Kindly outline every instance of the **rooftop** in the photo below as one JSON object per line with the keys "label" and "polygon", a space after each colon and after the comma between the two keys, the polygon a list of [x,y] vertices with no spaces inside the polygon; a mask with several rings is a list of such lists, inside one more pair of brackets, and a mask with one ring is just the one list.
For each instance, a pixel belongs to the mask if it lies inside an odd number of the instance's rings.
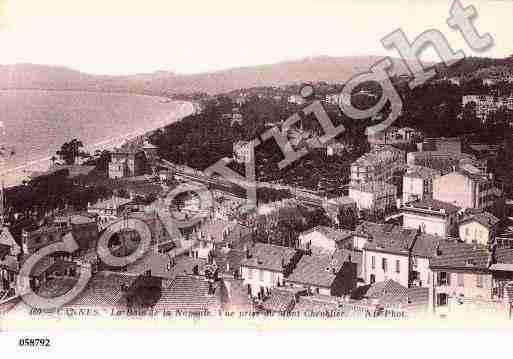
{"label": "rooftop", "polygon": [[176,310],[193,311],[216,310],[220,308],[221,302],[216,293],[212,293],[214,284],[200,277],[185,275],[177,277],[171,281],[163,284],[162,293],[160,298],[153,308],[156,310]]}
{"label": "rooftop", "polygon": [[439,170],[423,166],[409,166],[408,170],[407,171],[404,176],[405,177],[413,178],[430,179],[435,177],[441,175],[441,171]]}
{"label": "rooftop", "polygon": [[500,219],[488,212],[481,212],[479,213],[469,214],[469,215],[465,217],[461,220],[460,225],[466,223],[474,221],[482,225],[487,228],[490,228],[496,225],[500,222]]}
{"label": "rooftop", "polygon": [[403,209],[418,209],[430,211],[434,211],[439,212],[445,214],[450,214],[458,212],[461,208],[450,203],[445,202],[427,198],[423,198],[425,199],[409,202],[404,205]]}
{"label": "rooftop", "polygon": [[363,222],[357,229],[358,235],[365,236],[368,240],[364,247],[367,250],[396,254],[407,255],[410,251],[413,255],[421,257],[429,258],[434,255],[436,246],[440,243],[445,242],[444,238],[433,235],[422,233],[415,229],[406,229],[399,226],[388,224],[381,225],[369,222]]}
{"label": "rooftop", "polygon": [[297,264],[296,267],[286,280],[286,281],[309,285],[313,285],[321,287],[330,288],[336,278],[337,274],[341,269],[344,263],[344,259],[336,251],[334,256],[303,255]]}
{"label": "rooftop", "polygon": [[301,233],[301,236],[305,236],[309,234],[317,232],[332,240],[336,242],[342,241],[353,236],[353,231],[342,229],[335,229],[331,227],[325,226],[318,226]]}
{"label": "rooftop", "polygon": [[90,208],[102,210],[111,209],[116,209],[131,202],[131,199],[114,196],[112,198],[98,202],[89,206]]}
{"label": "rooftop", "polygon": [[91,278],[86,288],[69,304],[66,306],[93,307],[115,307],[122,304],[121,302],[126,293],[122,290],[122,286],[130,287],[136,280],[137,276],[128,275],[120,273],[104,272],[99,272]]}
{"label": "rooftop", "polygon": [[[452,241],[442,245],[439,251],[439,255],[432,257],[430,261],[430,267],[435,268],[450,268],[469,269],[473,268],[481,270],[488,270],[489,254],[486,248],[477,246],[470,244],[454,241]],[[495,254],[496,261],[495,264],[513,264],[513,248],[497,248]]]}
{"label": "rooftop", "polygon": [[261,243],[255,243],[254,246],[250,246],[248,250],[250,254],[250,258],[244,258],[241,262],[241,266],[245,266],[255,268],[266,269],[272,271],[279,272],[283,272],[283,264],[288,265],[297,252],[293,248]]}
{"label": "rooftop", "polygon": [[361,166],[371,166],[385,161],[387,157],[393,154],[402,154],[402,151],[392,146],[388,145],[380,145],[374,149],[357,159],[353,164]]}
{"label": "rooftop", "polygon": [[283,312],[290,311],[294,307],[295,299],[295,294],[290,291],[282,290],[279,288],[275,288],[271,290],[271,294],[262,304],[263,309],[268,311],[277,312]]}
{"label": "rooftop", "polygon": [[350,190],[355,190],[363,192],[372,193],[381,192],[385,191],[386,192],[394,192],[394,194],[397,190],[396,186],[385,182],[379,181],[373,181],[371,182],[351,185]]}

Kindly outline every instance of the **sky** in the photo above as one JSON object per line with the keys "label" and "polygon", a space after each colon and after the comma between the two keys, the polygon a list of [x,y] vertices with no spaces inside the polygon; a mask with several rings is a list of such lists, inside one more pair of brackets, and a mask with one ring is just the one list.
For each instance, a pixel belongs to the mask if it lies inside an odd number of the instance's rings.
{"label": "sky", "polygon": [[[461,0],[464,6],[475,5],[479,15],[474,24],[480,33],[490,33],[495,40],[495,45],[485,53],[473,53],[458,32],[447,26],[451,1],[445,0],[261,0],[257,1],[215,0],[0,0],[0,64],[29,63],[64,66],[91,73],[117,75],[154,72],[160,70],[185,74],[207,72],[230,68],[266,64],[315,56],[363,56],[367,55],[398,56],[397,51],[384,49],[379,40],[400,27],[412,40],[422,32],[434,28],[441,31],[454,49],[461,49],[469,56],[505,57],[513,54],[512,30],[513,0]],[[427,50],[422,59],[439,61],[434,51]]]}

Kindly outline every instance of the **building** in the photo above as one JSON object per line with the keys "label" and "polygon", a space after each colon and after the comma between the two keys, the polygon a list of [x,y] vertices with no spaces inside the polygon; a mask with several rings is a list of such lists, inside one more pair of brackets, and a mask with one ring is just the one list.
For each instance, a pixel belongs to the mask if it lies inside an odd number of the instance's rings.
{"label": "building", "polygon": [[318,226],[300,234],[298,238],[299,240],[299,248],[316,255],[332,255],[336,250],[343,249],[353,250],[353,232],[351,231],[323,226]]}
{"label": "building", "polygon": [[433,179],[433,199],[453,204],[462,208],[486,209],[494,207],[494,205],[499,196],[499,192],[495,187],[492,180],[488,176],[478,173],[471,173],[463,170],[459,170]]}
{"label": "building", "polygon": [[396,186],[388,183],[375,181],[376,182],[370,182],[352,185],[349,188],[349,197],[353,199],[356,203],[357,207],[360,211],[381,212],[386,212],[391,211],[397,207],[397,190]]}
{"label": "building", "polygon": [[285,286],[289,286],[306,289],[308,293],[335,296],[349,295],[356,286],[357,276],[356,263],[344,261],[344,257],[335,252],[333,255],[303,255],[292,272],[285,280]]}
{"label": "building", "polygon": [[328,104],[339,106],[342,101],[346,104],[350,104],[351,98],[351,96],[349,95],[344,94],[340,93],[337,93],[333,94],[329,94],[325,96],[325,103]]}
{"label": "building", "polygon": [[441,171],[439,170],[421,166],[408,166],[407,172],[403,175],[403,183],[402,190],[403,188],[402,201],[405,203],[412,201],[432,198],[433,186],[433,179],[441,175]]}
{"label": "building", "polygon": [[406,317],[420,316],[428,314],[429,304],[429,288],[423,287],[406,287],[391,279],[381,282],[377,282],[369,286],[363,296],[365,302],[374,304],[388,311],[393,310],[397,313],[403,313]]}
{"label": "building", "polygon": [[336,155],[339,156],[343,155],[347,150],[347,146],[344,144],[339,142],[333,141],[329,142],[331,143],[326,144],[326,155],[329,157]]}
{"label": "building", "polygon": [[19,270],[19,264],[18,259],[21,252],[21,248],[15,241],[7,227],[2,227],[0,234],[0,302],[7,298],[12,297],[15,293],[15,289],[17,274]]}
{"label": "building", "polygon": [[513,110],[513,96],[503,96],[499,97],[490,95],[464,95],[462,98],[462,108],[469,104],[475,104],[476,117],[483,122],[487,121],[488,117],[493,113],[502,108],[510,110]]}
{"label": "building", "polygon": [[84,215],[72,215],[67,217],[55,220],[53,223],[34,230],[28,230],[24,229],[22,232],[22,246],[24,255],[29,255],[34,253],[50,244],[63,241],[67,235],[72,237],[79,246],[78,253],[87,252],[90,248],[95,248],[98,240],[98,225],[95,218]]}
{"label": "building", "polygon": [[446,153],[462,153],[462,142],[461,138],[457,137],[439,137],[437,138],[425,138],[422,142],[417,144],[418,151],[423,152],[428,151],[432,151]]}
{"label": "building", "polygon": [[351,164],[351,174],[350,178],[351,184],[363,184],[376,181],[388,181],[393,178],[397,170],[401,170],[404,168],[405,160],[405,152],[388,145],[382,145],[374,147],[374,149],[360,157],[356,161]]}
{"label": "building", "polygon": [[290,103],[298,105],[303,105],[306,101],[302,96],[298,95],[290,95],[288,98],[288,103]]}
{"label": "building", "polygon": [[175,314],[179,311],[185,315],[191,315],[195,313],[199,315],[206,312],[217,313],[222,307],[221,291],[219,287],[219,284],[200,276],[181,275],[174,279],[162,282],[162,292],[160,297],[152,307],[155,311],[168,312]]}
{"label": "building", "polygon": [[242,141],[237,141],[233,146],[233,157],[236,162],[242,164],[246,163],[250,163],[251,159],[254,150],[251,142],[247,141],[244,141],[240,140]]}
{"label": "building", "polygon": [[429,268],[429,260],[434,254],[434,250],[438,243],[442,242],[443,238],[423,233],[421,231],[412,229],[406,229],[393,225],[383,225],[375,224],[368,227],[363,250],[363,275],[365,282],[370,284],[391,279],[406,287],[419,286],[426,286],[430,284],[431,272]]}
{"label": "building", "polygon": [[478,213],[474,213],[464,214],[464,217],[459,222],[459,238],[467,243],[472,243],[484,246],[494,242],[498,230],[498,226],[501,220],[492,214],[487,212],[480,212]]}
{"label": "building", "polygon": [[493,246],[484,247],[454,241],[437,248],[436,255],[431,259],[430,267],[434,274],[434,280],[433,307],[438,314],[446,314],[463,310],[470,305],[474,311],[482,305],[488,309],[495,307],[498,311],[504,303],[506,285],[513,279],[513,248],[501,248],[497,249]]}
{"label": "building", "polygon": [[401,207],[401,211],[403,219],[403,228],[419,229],[420,228],[422,232],[443,237],[447,237],[456,235],[457,231],[458,212],[460,208],[452,204],[430,199],[425,199],[406,203]]}
{"label": "building", "polygon": [[384,145],[386,144],[391,145],[404,145],[420,141],[422,137],[422,133],[419,131],[412,128],[408,127],[399,128],[394,126],[390,126],[383,131],[373,135],[374,136],[369,136],[369,142],[371,146]]}
{"label": "building", "polygon": [[142,175],[146,172],[147,166],[147,159],[144,151],[140,150],[128,150],[116,149],[111,154],[111,161],[109,162],[108,171],[109,178],[119,178],[132,177]]}
{"label": "building", "polygon": [[474,163],[477,159],[472,155],[463,153],[435,151],[423,151],[419,152],[409,152],[407,155],[407,162],[408,166],[423,166],[432,169],[439,170],[443,175],[454,171],[454,169],[459,167],[461,162],[468,163]]}
{"label": "building", "polygon": [[248,290],[248,294],[254,297],[258,297],[262,299],[267,296],[272,288],[283,285],[285,276],[286,277],[290,274],[300,258],[301,254],[292,248],[262,243],[255,243],[246,249],[246,256],[241,262],[241,275]]}
{"label": "building", "polygon": [[125,207],[132,201],[132,199],[115,196],[113,196],[109,199],[105,200],[101,200],[94,204],[88,204],[87,212],[98,216],[100,224],[102,224],[111,220],[116,219],[120,216]]}

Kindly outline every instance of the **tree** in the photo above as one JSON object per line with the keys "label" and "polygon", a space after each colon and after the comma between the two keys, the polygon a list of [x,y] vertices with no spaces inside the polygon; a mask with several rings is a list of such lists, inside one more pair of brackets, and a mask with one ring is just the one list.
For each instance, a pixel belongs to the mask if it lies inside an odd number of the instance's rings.
{"label": "tree", "polygon": [[55,165],[58,158],[54,155],[54,156],[51,157],[50,160],[52,163],[52,165]]}
{"label": "tree", "polygon": [[67,142],[62,145],[60,150],[55,153],[68,165],[74,165],[77,157],[82,157],[87,156],[85,152],[81,151],[81,148],[83,148],[83,144],[79,139],[74,139],[69,142]]}

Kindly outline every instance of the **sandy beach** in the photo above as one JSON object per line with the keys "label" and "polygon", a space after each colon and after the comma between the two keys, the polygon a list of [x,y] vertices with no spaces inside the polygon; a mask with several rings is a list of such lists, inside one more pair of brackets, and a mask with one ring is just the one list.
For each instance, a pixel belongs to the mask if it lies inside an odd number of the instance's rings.
{"label": "sandy beach", "polygon": [[[178,103],[177,109],[171,119],[167,119],[159,123],[149,126],[141,127],[134,131],[103,139],[101,141],[93,143],[84,143],[84,152],[93,153],[97,150],[111,150],[122,145],[128,141],[144,135],[157,129],[162,128],[183,118],[194,113],[195,109],[195,105],[191,102],[179,101],[173,101],[174,104]],[[51,166],[51,156],[47,156],[36,160],[30,161],[19,166],[9,169],[4,172],[0,173],[6,187],[18,185],[24,180],[28,179],[28,175],[35,171],[45,171]]]}

